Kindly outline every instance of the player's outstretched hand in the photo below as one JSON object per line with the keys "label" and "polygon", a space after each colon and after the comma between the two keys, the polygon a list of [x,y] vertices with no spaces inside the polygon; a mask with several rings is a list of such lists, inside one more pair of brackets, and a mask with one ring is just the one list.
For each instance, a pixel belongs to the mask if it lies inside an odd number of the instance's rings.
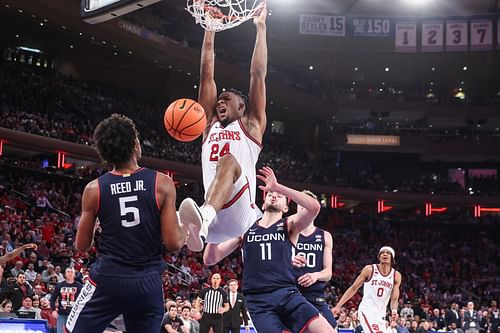
{"label": "player's outstretched hand", "polygon": [[258,27],[265,27],[266,23],[267,13],[267,6],[265,0],[262,5],[262,9],[257,13],[259,14],[255,16],[253,20],[254,24]]}
{"label": "player's outstretched hand", "polygon": [[265,192],[274,191],[275,191],[275,189],[278,184],[276,177],[273,170],[269,167],[264,167],[260,169],[259,168],[259,173],[256,177],[265,183],[265,185],[259,185],[259,189],[260,189]]}
{"label": "player's outstretched hand", "polygon": [[23,250],[26,249],[31,249],[35,250],[37,249],[37,245],[34,243],[30,243],[26,244],[22,246]]}

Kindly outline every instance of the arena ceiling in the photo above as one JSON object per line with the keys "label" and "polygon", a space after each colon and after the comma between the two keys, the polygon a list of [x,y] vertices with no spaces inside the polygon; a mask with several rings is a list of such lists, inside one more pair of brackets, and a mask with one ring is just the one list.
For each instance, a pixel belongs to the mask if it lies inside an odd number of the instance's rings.
{"label": "arena ceiling", "polygon": [[[488,14],[496,11],[496,0],[430,0],[426,6],[411,7],[404,3],[411,0],[310,0],[306,1],[292,0],[269,0],[273,16],[269,21],[269,55],[281,68],[271,70],[280,71],[282,67],[308,79],[333,80],[340,86],[356,85],[376,89],[382,85],[416,88],[424,90],[432,86],[436,89],[440,87],[449,93],[459,86],[481,94],[494,94],[500,90],[500,50],[484,52],[428,53],[401,54],[393,52],[393,41],[362,37],[358,41],[347,38],[343,40],[312,36],[298,36],[297,17],[301,14],[390,16],[410,16],[414,17]],[[86,36],[96,36],[96,40],[89,42],[97,44],[101,41],[107,41],[107,45],[101,44],[102,52],[114,52],[111,45],[116,43],[121,50],[134,49],[132,57],[150,64],[154,61],[158,66],[180,68],[194,73],[198,71],[199,49],[195,45],[188,53],[176,47],[169,48],[153,47],[135,38],[124,38],[117,33],[116,20],[98,25],[90,25],[82,21],[79,14],[79,0],[66,1],[18,0],[0,0],[3,5],[10,2],[48,19],[67,29],[58,33],[76,37],[81,31]],[[142,10],[160,14],[168,20],[169,14],[184,15],[188,22],[193,19],[183,10],[184,0],[171,0],[162,2]],[[252,45],[255,32],[251,23],[220,34],[218,38],[227,45],[238,40]],[[332,108],[318,100],[314,107],[318,109]],[[193,29],[198,29],[200,41],[202,37],[201,29],[192,21]],[[244,76],[239,75],[239,79],[247,82],[247,70]],[[297,93],[298,99],[304,100],[305,95]]]}

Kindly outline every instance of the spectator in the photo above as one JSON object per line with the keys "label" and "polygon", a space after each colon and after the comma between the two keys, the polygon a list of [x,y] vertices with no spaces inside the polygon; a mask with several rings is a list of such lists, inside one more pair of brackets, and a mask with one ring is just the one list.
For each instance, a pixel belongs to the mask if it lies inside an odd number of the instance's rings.
{"label": "spectator", "polygon": [[183,321],[179,318],[177,316],[177,306],[175,305],[171,305],[168,310],[167,314],[164,318],[161,325],[162,329],[161,330],[162,333],[189,333],[185,327]]}
{"label": "spectator", "polygon": [[41,318],[47,321],[50,331],[50,333],[57,333],[57,319],[55,319],[52,315],[52,311],[50,307],[50,301],[43,297],[40,300],[40,306],[41,312],[40,314]]}
{"label": "spectator", "polygon": [[12,302],[10,300],[6,299],[4,299],[0,305],[0,312],[2,312],[11,313],[13,309],[12,306]]}
{"label": "spectator", "polygon": [[34,269],[34,264],[30,262],[27,266],[27,270],[25,272],[26,279],[31,285],[35,281],[37,274],[37,273]]}
{"label": "spectator", "polygon": [[18,313],[25,312],[34,312],[35,314],[34,320],[35,319],[42,319],[40,313],[41,315],[41,310],[38,308],[34,308],[32,304],[33,304],[33,300],[31,296],[25,296],[22,302],[22,307],[20,307],[17,311]]}
{"label": "spectator", "polygon": [[479,329],[479,324],[480,320],[477,311],[474,310],[474,303],[470,301],[467,304],[467,308],[464,313],[464,324],[463,328],[465,333],[478,333]]}
{"label": "spectator", "polygon": [[406,319],[412,320],[414,316],[414,310],[412,309],[411,302],[408,300],[407,300],[404,305],[403,309],[401,309],[400,313],[400,317],[402,317]]}
{"label": "spectator", "polygon": [[[57,321],[57,333],[65,333],[65,325],[68,317],[73,307],[75,306],[77,298],[82,289],[82,284],[76,281],[75,280],[75,272],[74,268],[68,267],[65,271],[65,280],[57,284],[53,293],[50,299],[51,309],[53,309],[52,315]],[[56,300],[58,302],[58,306],[56,309]]]}
{"label": "spectator", "polygon": [[18,273],[22,271],[22,262],[20,261],[16,261],[14,268],[11,269],[11,272],[12,276],[17,277]]}
{"label": "spectator", "polygon": [[54,276],[56,280],[55,282],[57,283],[57,275],[55,271],[55,268],[53,264],[48,264],[46,269],[42,272],[42,281],[46,283],[50,282],[54,282],[55,281],[51,281]]}
{"label": "spectator", "polygon": [[430,329],[430,324],[428,320],[422,319],[420,325],[417,330],[416,332],[419,333],[428,333]]}
{"label": "spectator", "polygon": [[454,323],[456,324],[456,328],[461,328],[462,325],[459,312],[458,311],[458,304],[455,302],[453,302],[450,307],[450,308],[446,313],[445,317],[445,321],[446,327],[451,328],[451,324]]}
{"label": "spectator", "polygon": [[31,286],[26,282],[24,272],[19,272],[16,278],[12,277],[8,278],[7,282],[7,286],[1,290],[0,295],[0,299],[4,299],[7,298],[12,300],[13,307],[13,311],[17,311],[22,305],[23,299],[26,297],[31,297],[33,293]]}

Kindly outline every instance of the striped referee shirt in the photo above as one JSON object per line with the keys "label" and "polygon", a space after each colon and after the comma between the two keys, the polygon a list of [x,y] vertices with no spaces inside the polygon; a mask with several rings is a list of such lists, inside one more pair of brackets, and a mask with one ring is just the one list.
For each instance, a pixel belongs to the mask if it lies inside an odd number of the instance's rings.
{"label": "striped referee shirt", "polygon": [[199,296],[203,301],[203,305],[204,313],[213,314],[217,314],[219,308],[223,307],[225,303],[228,303],[228,297],[226,292],[220,287],[218,289],[214,289],[210,287],[211,288],[205,288],[201,290]]}

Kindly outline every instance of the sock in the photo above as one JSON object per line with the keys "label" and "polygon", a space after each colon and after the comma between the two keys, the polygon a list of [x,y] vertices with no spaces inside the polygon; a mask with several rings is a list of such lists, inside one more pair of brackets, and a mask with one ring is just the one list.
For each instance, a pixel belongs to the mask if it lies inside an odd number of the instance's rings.
{"label": "sock", "polygon": [[200,208],[202,215],[204,219],[201,230],[200,231],[200,236],[206,238],[208,233],[208,228],[212,221],[215,219],[216,213],[215,209],[210,205],[204,205],[204,206]]}

